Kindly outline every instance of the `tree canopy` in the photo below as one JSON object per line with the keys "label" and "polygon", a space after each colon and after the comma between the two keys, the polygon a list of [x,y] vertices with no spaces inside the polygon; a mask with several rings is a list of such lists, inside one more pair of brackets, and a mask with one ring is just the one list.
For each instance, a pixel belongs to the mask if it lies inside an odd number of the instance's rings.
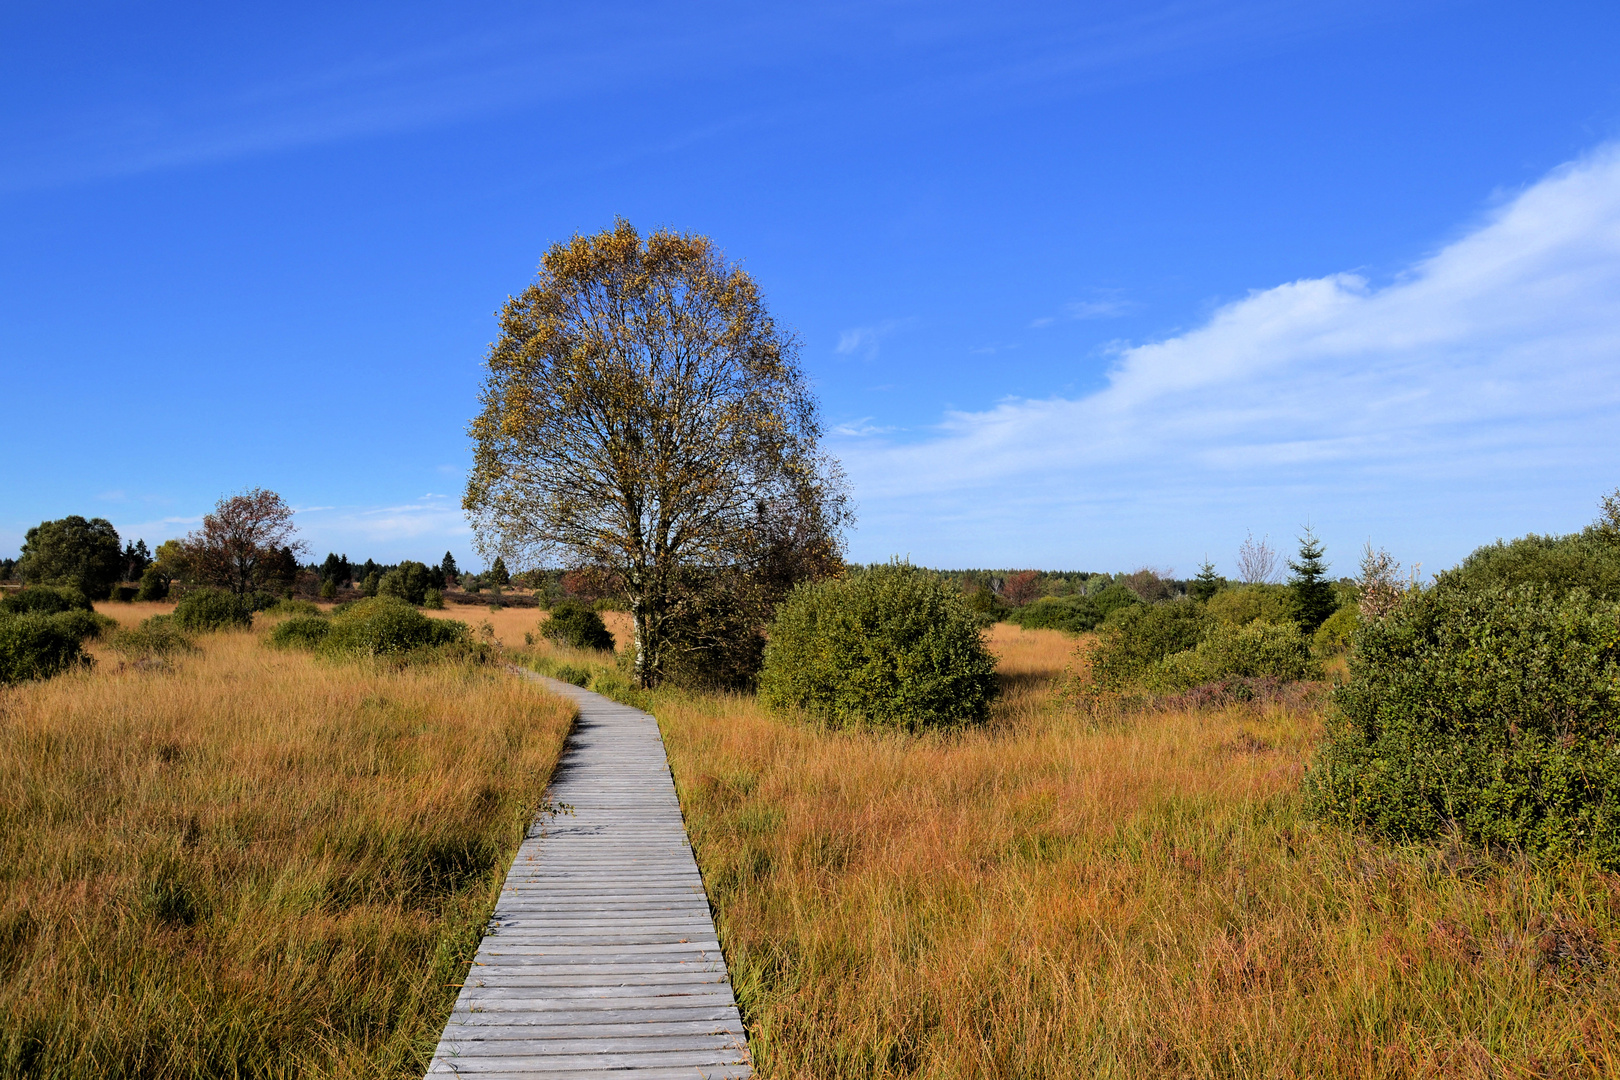
{"label": "tree canopy", "polygon": [[77,588],[93,600],[108,597],[111,586],[120,580],[125,565],[118,533],[109,521],[103,518],[87,519],[77,514],[43,523],[27,530],[17,570],[23,580],[34,584],[65,585]]}
{"label": "tree canopy", "polygon": [[276,492],[257,488],[219,500],[213,513],[204,516],[202,527],[188,536],[184,544],[186,568],[192,575],[205,583],[226,588],[239,597],[265,586],[280,587],[290,584],[289,574],[297,571],[295,555],[306,549],[302,541],[296,539],[292,510]]}
{"label": "tree canopy", "polygon": [[839,466],[819,451],[819,411],[797,360],[796,342],[768,314],[756,283],[701,236],[657,230],[644,238],[623,219],[606,231],[555,245],[545,253],[537,280],[500,311],[500,336],[488,352],[481,413],[471,425],[476,457],[464,499],[481,549],[526,563],[601,568],[621,579],[635,623],[637,680],[646,687],[661,680],[666,663],[724,576],[810,565],[783,553],[782,544],[836,558],[849,511]]}

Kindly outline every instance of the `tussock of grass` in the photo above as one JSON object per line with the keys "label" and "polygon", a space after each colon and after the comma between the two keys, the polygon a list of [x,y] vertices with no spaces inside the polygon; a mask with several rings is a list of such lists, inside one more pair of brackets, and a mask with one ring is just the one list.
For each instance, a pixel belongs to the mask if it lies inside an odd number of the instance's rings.
{"label": "tussock of grass", "polygon": [[1450,846],[1385,849],[1304,820],[1298,782],[1320,732],[1315,711],[1271,705],[1140,713],[1105,723],[1054,708],[1055,689],[1074,639],[1001,625],[993,633],[1005,692],[986,731],[926,738],[838,732],[769,716],[750,697],[658,693],[658,715],[761,1077],[1305,1077],[1613,1075],[1620,1070],[1620,881],[1575,863],[1543,869]]}
{"label": "tussock of grass", "polygon": [[318,663],[305,654],[264,648],[259,633],[208,634],[164,671],[106,661],[93,670],[0,692],[0,1077],[420,1076],[442,1028],[506,869],[555,764],[571,715],[568,706],[490,668],[444,664],[408,669]]}

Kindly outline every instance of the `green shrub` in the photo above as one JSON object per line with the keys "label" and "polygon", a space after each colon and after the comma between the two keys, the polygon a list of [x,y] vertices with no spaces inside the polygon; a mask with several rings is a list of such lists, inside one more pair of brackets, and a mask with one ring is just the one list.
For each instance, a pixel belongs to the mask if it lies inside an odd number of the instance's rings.
{"label": "green shrub", "polygon": [[170,587],[169,578],[155,566],[149,566],[143,571],[135,597],[136,601],[149,602],[161,601],[167,598]]}
{"label": "green shrub", "polygon": [[57,613],[49,617],[64,631],[80,640],[88,639],[97,640],[118,627],[117,621],[107,616],[95,612],[76,609]]}
{"label": "green shrub", "polygon": [[313,650],[322,643],[332,628],[332,621],[320,616],[300,615],[288,619],[278,624],[270,633],[270,645],[280,648],[296,648]]}
{"label": "green shrub", "polygon": [[1152,604],[1140,604],[1119,609],[1103,624],[1097,646],[1091,654],[1091,675],[1098,688],[1111,691],[1123,690],[1141,682],[1155,666],[1173,655],[1194,648],[1203,637],[1211,622],[1200,603],[1186,599]]}
{"label": "green shrub", "polygon": [[264,609],[265,614],[275,616],[319,616],[323,614],[321,608],[311,601],[292,599],[283,599]]}
{"label": "green shrub", "polygon": [[614,640],[597,611],[592,607],[579,601],[570,599],[559,602],[551,609],[550,616],[539,628],[544,637],[572,647],[612,651],[614,647]]}
{"label": "green shrub", "polygon": [[986,585],[980,584],[964,594],[964,603],[975,616],[977,623],[982,627],[987,627],[1007,617],[1011,608]]}
{"label": "green shrub", "polygon": [[180,630],[171,615],[157,615],[144,620],[138,627],[118,631],[111,636],[109,643],[112,648],[132,659],[155,657],[163,658],[178,653],[194,651],[196,647],[192,639]]}
{"label": "green shrub", "polygon": [[93,605],[86,595],[77,588],[69,586],[33,586],[17,592],[9,592],[0,598],[0,614],[33,614],[48,615],[75,610],[87,612],[93,610]]}
{"label": "green shrub", "polygon": [[367,656],[397,656],[419,650],[471,643],[466,624],[458,621],[429,618],[397,598],[379,597],[361,600],[348,606],[329,620],[330,628],[319,645],[321,653],[332,655]]}
{"label": "green shrub", "polygon": [[1576,588],[1584,589],[1596,599],[1620,601],[1620,546],[1603,542],[1594,536],[1575,535],[1560,537],[1530,535],[1510,542],[1500,541],[1477,549],[1457,567],[1445,575],[1451,587],[1473,589],[1501,586],[1536,585],[1559,597]]}
{"label": "green shrub", "polygon": [[[1466,563],[1428,590],[1408,594],[1395,612],[1362,625],[1350,656],[1350,681],[1334,693],[1325,738],[1304,783],[1309,805],[1321,817],[1395,839],[1432,838],[1453,827],[1472,840],[1554,857],[1583,853],[1610,870],[1620,869],[1620,623],[1620,601],[1598,598],[1561,580],[1552,584],[1483,585],[1477,581],[1517,574],[1516,556],[1539,545],[1526,545],[1504,558],[1500,544],[1486,559]],[[1563,576],[1571,565],[1560,556],[1541,563]]]}
{"label": "green shrub", "polygon": [[552,673],[552,677],[564,682],[583,688],[591,682],[593,672],[589,667],[564,664],[555,668]]}
{"label": "green shrub", "polygon": [[1313,672],[1307,640],[1297,624],[1255,621],[1242,626],[1216,621],[1207,626],[1203,637],[1194,648],[1167,656],[1142,676],[1143,687],[1155,693],[1178,693],[1204,684],[1229,680],[1275,679],[1286,682],[1300,680]]}
{"label": "green shrub", "polygon": [[770,630],[759,684],[761,700],[777,709],[799,709],[837,725],[868,723],[914,728],[984,721],[997,690],[994,658],[984,647],[977,620],[959,592],[932,575],[894,562],[857,575],[798,586],[779,609]]}
{"label": "green shrub", "polygon": [[404,601],[415,606],[420,606],[424,603],[426,592],[431,586],[431,575],[427,566],[419,562],[406,560],[380,578],[375,594],[381,596],[390,596]]}
{"label": "green shrub", "polygon": [[1296,606],[1294,596],[1287,586],[1267,584],[1250,584],[1218,591],[1207,603],[1207,612],[1216,619],[1230,624],[1243,625],[1257,621],[1279,624],[1295,620]]}
{"label": "green shrub", "polygon": [[440,610],[444,609],[444,603],[442,590],[435,588],[430,588],[425,591],[422,606],[431,610]]}
{"label": "green shrub", "polygon": [[335,600],[337,593],[337,582],[332,578],[328,577],[323,580],[320,587],[319,594],[323,600]]}
{"label": "green shrub", "polygon": [[82,647],[83,634],[77,623],[81,618],[97,618],[80,610],[53,614],[0,614],[0,685],[51,677],[71,667],[90,664],[90,659]]}
{"label": "green shrub", "polygon": [[1026,629],[1053,629],[1078,634],[1093,630],[1102,620],[1103,616],[1092,599],[1082,596],[1041,598],[1028,606],[1012,611],[1006,619]]}
{"label": "green shrub", "polygon": [[1295,622],[1274,623],[1258,620],[1240,627],[1218,622],[1210,626],[1204,638],[1195,648],[1211,673],[1208,681],[1234,678],[1253,679],[1270,677],[1286,681],[1300,680],[1312,674],[1309,641]]}
{"label": "green shrub", "polygon": [[206,633],[224,629],[250,627],[252,622],[252,609],[246,601],[227,591],[212,587],[203,587],[186,592],[177,603],[173,616],[179,630],[190,633]]}
{"label": "green shrub", "polygon": [[379,593],[381,577],[376,571],[371,571],[362,579],[361,591],[363,596],[367,598],[376,597]]}
{"label": "green shrub", "polygon": [[1319,627],[1314,636],[1314,644],[1319,653],[1328,654],[1343,652],[1349,647],[1353,634],[1359,623],[1359,611],[1355,604],[1347,604],[1340,607]]}
{"label": "green shrub", "polygon": [[1101,620],[1106,620],[1119,611],[1139,605],[1143,602],[1137,593],[1122,582],[1115,582],[1103,588],[1089,598]]}

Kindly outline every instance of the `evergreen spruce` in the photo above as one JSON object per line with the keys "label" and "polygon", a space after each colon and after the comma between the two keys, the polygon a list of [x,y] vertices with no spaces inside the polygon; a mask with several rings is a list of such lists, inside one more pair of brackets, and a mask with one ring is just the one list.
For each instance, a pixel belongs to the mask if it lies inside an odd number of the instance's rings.
{"label": "evergreen spruce", "polygon": [[1328,565],[1323,557],[1325,550],[1309,525],[1300,538],[1299,561],[1290,561],[1288,565],[1293,574],[1288,584],[1295,602],[1296,620],[1307,634],[1313,634],[1334,611],[1337,605],[1332,585],[1327,576]]}
{"label": "evergreen spruce", "polygon": [[1189,585],[1188,592],[1197,601],[1206,602],[1214,596],[1220,589],[1222,585],[1222,580],[1215,572],[1214,565],[1206,558],[1200,567],[1200,571]]}

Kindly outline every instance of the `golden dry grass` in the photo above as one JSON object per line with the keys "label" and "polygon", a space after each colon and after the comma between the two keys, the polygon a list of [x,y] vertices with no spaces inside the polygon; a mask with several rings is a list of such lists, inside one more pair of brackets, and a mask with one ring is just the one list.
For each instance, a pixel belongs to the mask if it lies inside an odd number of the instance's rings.
{"label": "golden dry grass", "polygon": [[[0,691],[0,1076],[104,1077],[303,1076],[361,1077],[421,1075],[513,853],[549,779],[572,716],[571,708],[494,669],[444,666],[392,671],[365,664],[331,664],[262,646],[262,632],[217,633],[166,669],[138,670],[101,648],[95,669]],[[168,606],[114,605],[102,609],[127,624]]]}
{"label": "golden dry grass", "polygon": [[[442,610],[423,610],[423,614],[466,622],[481,638],[483,625],[487,624],[494,641],[507,648],[523,649],[529,645],[525,638],[525,633],[538,640],[540,627],[549,616],[549,612],[533,608],[504,607],[493,611],[489,608],[464,605],[452,605]],[[608,611],[601,614],[609,630],[621,645],[631,640],[631,618],[628,612]]]}
{"label": "golden dry grass", "polygon": [[1620,883],[1578,865],[1543,870],[1447,848],[1384,849],[1304,819],[1297,788],[1321,723],[1315,713],[1247,710],[1159,713],[1103,723],[1059,708],[1053,690],[1074,644],[1057,633],[997,626],[992,639],[1009,689],[986,730],[943,739],[831,731],[765,714],[751,697],[659,693],[656,706],[761,1077],[1196,1077],[1599,1076],[1620,1072]]}

